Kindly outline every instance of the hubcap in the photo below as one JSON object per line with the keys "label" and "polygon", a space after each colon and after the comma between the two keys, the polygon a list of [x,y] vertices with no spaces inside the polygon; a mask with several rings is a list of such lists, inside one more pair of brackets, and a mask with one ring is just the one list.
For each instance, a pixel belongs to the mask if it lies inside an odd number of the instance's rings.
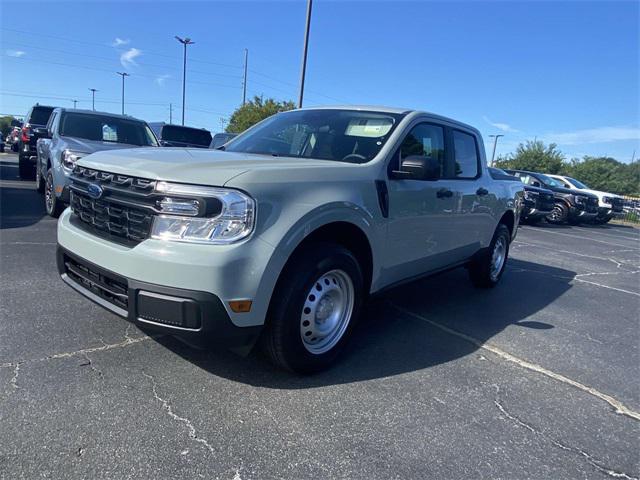
{"label": "hubcap", "polygon": [[352,281],[348,274],[341,270],[332,270],[318,278],[307,294],[300,318],[300,333],[304,346],[310,353],[320,354],[327,352],[337,344],[344,334],[349,324],[353,312],[355,292]]}
{"label": "hubcap", "polygon": [[492,254],[490,273],[491,280],[496,281],[502,269],[506,259],[506,242],[505,238],[501,236],[497,240],[494,246]]}
{"label": "hubcap", "polygon": [[562,213],[561,207],[555,206],[550,214],[550,218],[554,221],[556,221],[560,220]]}
{"label": "hubcap", "polygon": [[50,175],[48,175],[45,184],[45,201],[48,214],[52,211],[53,205],[53,183]]}

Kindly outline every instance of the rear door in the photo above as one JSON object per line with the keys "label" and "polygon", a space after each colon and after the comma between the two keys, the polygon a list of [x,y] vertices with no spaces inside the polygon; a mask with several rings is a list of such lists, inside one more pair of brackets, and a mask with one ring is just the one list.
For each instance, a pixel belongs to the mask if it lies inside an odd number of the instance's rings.
{"label": "rear door", "polygon": [[454,192],[459,201],[455,223],[455,227],[458,234],[456,238],[457,260],[463,260],[474,254],[479,248],[487,246],[490,242],[498,219],[494,218],[494,212],[499,211],[498,200],[495,190],[495,186],[489,174],[484,170],[480,148],[481,144],[476,133],[456,128],[450,128],[447,133],[450,150],[453,154],[453,170],[448,173],[448,177],[452,179]]}

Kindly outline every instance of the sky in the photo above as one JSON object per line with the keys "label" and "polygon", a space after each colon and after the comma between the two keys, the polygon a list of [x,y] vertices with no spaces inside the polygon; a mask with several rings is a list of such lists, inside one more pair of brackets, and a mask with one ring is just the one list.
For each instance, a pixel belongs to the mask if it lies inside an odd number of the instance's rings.
{"label": "sky", "polygon": [[[496,155],[512,153],[520,142],[536,139],[556,143],[567,158],[606,155],[628,162],[640,156],[640,1],[444,1],[313,1],[304,106],[336,104],[390,105],[439,113],[473,125],[482,132],[489,157],[493,146],[490,135],[501,134]],[[241,103],[244,48],[248,49],[247,96],[262,95],[280,100],[297,100],[306,7],[306,0],[246,2],[200,1],[29,2],[28,22],[16,22],[11,10],[28,8],[0,0],[0,113],[24,115],[33,103],[72,107],[75,98],[79,108],[91,108],[91,88],[96,88],[96,110],[121,112],[121,78],[116,72],[128,72],[125,89],[126,113],[150,121],[168,121],[173,103],[173,122],[181,121],[183,47],[173,36],[190,37],[196,43],[188,47],[185,124],[217,131]]]}

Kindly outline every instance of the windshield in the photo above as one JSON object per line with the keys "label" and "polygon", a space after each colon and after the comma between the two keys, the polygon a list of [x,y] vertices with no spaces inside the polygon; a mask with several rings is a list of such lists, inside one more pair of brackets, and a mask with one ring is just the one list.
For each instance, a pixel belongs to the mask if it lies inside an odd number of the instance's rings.
{"label": "windshield", "polygon": [[34,107],[32,111],[29,119],[29,123],[36,125],[46,125],[53,110],[53,107]]}
{"label": "windshield", "polygon": [[579,189],[589,189],[589,187],[582,183],[577,180],[570,177],[565,177],[568,182],[572,184]]}
{"label": "windshield", "polygon": [[165,125],[162,129],[161,136],[161,140],[198,145],[207,147],[211,144],[212,137],[210,131],[193,128],[170,125]]}
{"label": "windshield", "polygon": [[368,162],[376,156],[403,115],[348,110],[326,109],[317,110],[300,110],[276,114],[230,142],[225,146],[227,151],[305,158],[361,163]]}
{"label": "windshield", "polygon": [[563,184],[559,181],[553,178],[547,176],[543,174],[537,174],[537,177],[545,184],[549,186],[564,188],[565,188]]}
{"label": "windshield", "polygon": [[151,130],[146,124],[139,121],[105,115],[93,114],[71,113],[67,113],[62,116],[61,122],[60,135],[80,138],[89,140],[133,145],[140,146],[157,146],[157,142]]}

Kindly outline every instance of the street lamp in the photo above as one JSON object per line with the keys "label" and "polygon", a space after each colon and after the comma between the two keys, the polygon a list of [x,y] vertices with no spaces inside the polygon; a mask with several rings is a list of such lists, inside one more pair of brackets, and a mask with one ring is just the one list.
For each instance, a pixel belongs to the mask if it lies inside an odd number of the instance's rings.
{"label": "street lamp", "polygon": [[125,112],[124,108],[125,90],[125,78],[126,76],[130,76],[131,75],[125,72],[115,72],[119,75],[122,76],[122,114],[123,116]]}
{"label": "street lamp", "polygon": [[99,91],[98,90],[94,88],[89,88],[89,89],[92,93],[92,110],[95,111],[95,92]]}
{"label": "street lamp", "polygon": [[299,95],[298,104],[298,108],[302,108],[304,88],[306,69],[308,46],[309,34],[311,17],[312,7],[312,0],[308,0],[307,5],[306,18],[305,35],[303,49],[303,54],[301,70],[300,88]]}
{"label": "street lamp", "polygon": [[494,162],[496,149],[497,145],[498,138],[503,137],[505,136],[503,134],[499,134],[497,135],[489,135],[489,137],[493,137],[494,138],[494,142],[492,155],[490,165],[492,167],[494,166]]}
{"label": "street lamp", "polygon": [[183,65],[183,77],[182,100],[182,124],[184,127],[185,107],[185,98],[186,76],[186,66],[187,50],[187,46],[195,43],[188,37],[183,39],[175,35],[175,37],[178,41],[183,44],[184,48]]}

